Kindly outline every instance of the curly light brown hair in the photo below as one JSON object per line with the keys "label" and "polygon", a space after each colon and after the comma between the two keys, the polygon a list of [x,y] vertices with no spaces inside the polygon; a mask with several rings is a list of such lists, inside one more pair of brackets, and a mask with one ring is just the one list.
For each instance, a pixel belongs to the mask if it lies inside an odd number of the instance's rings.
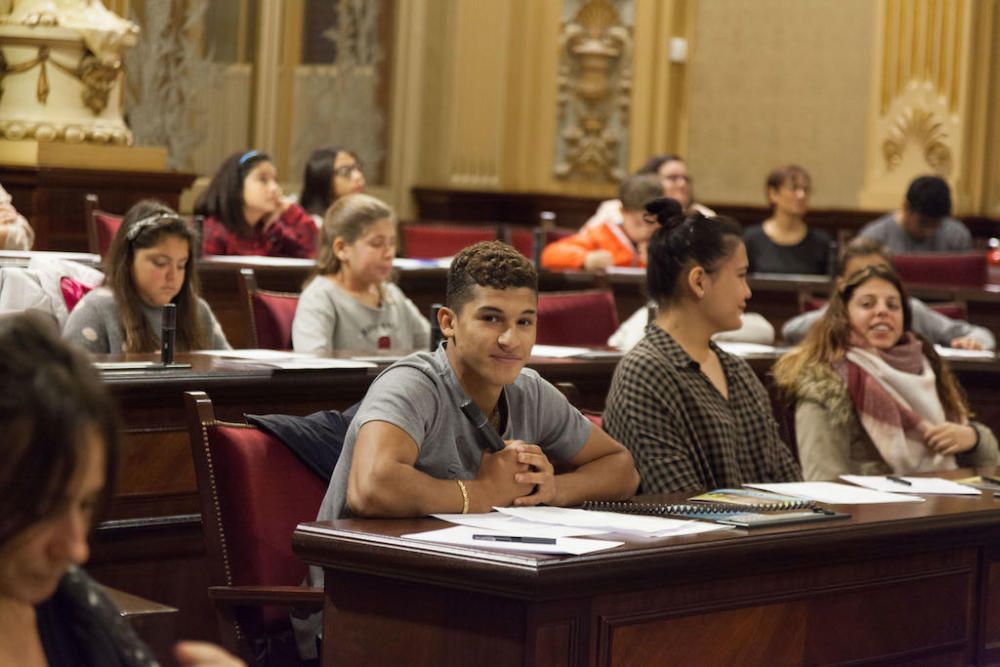
{"label": "curly light brown hair", "polygon": [[509,289],[527,287],[537,294],[538,290],[538,274],[531,262],[513,247],[500,241],[483,241],[465,248],[454,257],[449,269],[447,281],[446,304],[453,311],[458,313],[464,305],[472,299],[474,286],[479,286],[500,289]]}

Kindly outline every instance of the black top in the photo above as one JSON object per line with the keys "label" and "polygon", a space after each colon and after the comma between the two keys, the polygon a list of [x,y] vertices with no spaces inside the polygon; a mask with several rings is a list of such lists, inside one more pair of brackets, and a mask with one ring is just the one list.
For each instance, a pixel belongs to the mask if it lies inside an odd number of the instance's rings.
{"label": "black top", "polygon": [[71,567],[62,578],[54,595],[36,606],[36,624],[48,664],[53,667],[154,667],[159,663],[96,584],[79,568]]}
{"label": "black top", "polygon": [[809,227],[803,240],[794,245],[780,245],[773,242],[765,233],[761,225],[755,225],[744,232],[744,240],[749,260],[749,270],[753,273],[815,274],[826,275],[830,273],[829,259],[830,255],[830,237],[826,232]]}

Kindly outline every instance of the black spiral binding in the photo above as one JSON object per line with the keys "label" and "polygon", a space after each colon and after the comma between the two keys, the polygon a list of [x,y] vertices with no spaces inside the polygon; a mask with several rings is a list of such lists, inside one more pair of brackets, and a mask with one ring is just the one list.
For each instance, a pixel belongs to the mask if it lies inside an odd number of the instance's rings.
{"label": "black spiral binding", "polygon": [[748,504],[714,503],[710,502],[693,504],[673,504],[641,503],[626,501],[585,501],[581,508],[588,510],[659,516],[665,515],[734,514],[750,512],[775,512],[793,510],[817,509],[816,501],[798,500],[785,502],[774,502],[760,505]]}

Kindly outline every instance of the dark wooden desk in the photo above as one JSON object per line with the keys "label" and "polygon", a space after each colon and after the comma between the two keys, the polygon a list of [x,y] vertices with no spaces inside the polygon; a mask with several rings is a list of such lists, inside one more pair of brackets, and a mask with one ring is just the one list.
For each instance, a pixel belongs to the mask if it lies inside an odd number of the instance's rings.
{"label": "dark wooden desk", "polygon": [[181,191],[190,186],[197,176],[193,173],[166,171],[128,171],[39,166],[22,166],[0,165],[0,181],[11,195],[15,207],[29,220],[36,232],[35,248],[41,250],[85,251],[88,247],[84,206],[84,199],[87,194],[98,194],[102,210],[123,212],[140,199],[149,198],[158,199],[177,210]]}
{"label": "dark wooden desk", "polygon": [[326,571],[324,665],[472,665],[511,666],[868,664],[873,661],[912,665],[966,665],[1000,661],[1000,587],[997,557],[1000,540],[1000,504],[990,496],[971,498],[937,497],[920,504],[851,506],[852,519],[770,529],[730,530],[679,538],[644,539],[618,535],[627,544],[614,550],[576,557],[558,557],[423,543],[399,538],[401,534],[443,527],[437,520],[347,520],[299,525],[294,538],[295,553]]}

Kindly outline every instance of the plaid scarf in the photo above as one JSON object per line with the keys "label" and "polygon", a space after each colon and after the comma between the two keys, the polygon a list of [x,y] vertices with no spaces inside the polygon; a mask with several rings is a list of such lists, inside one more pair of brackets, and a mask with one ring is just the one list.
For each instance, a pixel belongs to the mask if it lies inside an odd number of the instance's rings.
{"label": "plaid scarf", "polygon": [[938,455],[925,446],[924,433],[928,425],[945,422],[945,414],[936,387],[936,376],[922,352],[922,343],[908,331],[895,346],[887,350],[872,348],[859,333],[852,331],[845,361],[838,365],[838,371],[844,379],[861,424],[882,457],[896,474],[952,469],[957,467],[953,456]]}

